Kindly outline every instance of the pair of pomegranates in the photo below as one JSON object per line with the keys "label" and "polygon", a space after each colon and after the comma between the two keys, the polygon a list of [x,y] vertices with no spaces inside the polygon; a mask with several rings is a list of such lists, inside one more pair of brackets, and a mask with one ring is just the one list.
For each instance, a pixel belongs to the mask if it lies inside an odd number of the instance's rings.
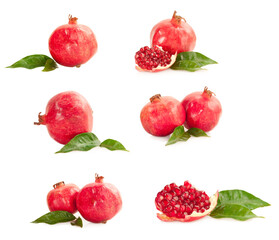
{"label": "pair of pomegranates", "polygon": [[167,96],[163,97],[159,94],[156,95],[150,98],[150,102],[144,106],[140,113],[140,117],[142,125],[147,132],[155,136],[166,136],[172,133],[176,127],[183,125],[187,128],[198,128],[206,132],[212,130],[217,124],[221,115],[222,111],[221,105],[219,101],[207,87],[205,87],[203,92],[195,92],[188,95],[180,102],[174,98]]}
{"label": "pair of pomegranates", "polygon": [[[160,22],[154,26],[150,34],[151,48],[147,47],[141,48],[136,54],[135,58],[138,70],[149,71],[160,71],[168,68],[175,62],[176,54],[193,50],[196,44],[196,36],[194,31],[184,18],[176,15],[176,10],[171,19],[167,19]],[[56,62],[64,66],[73,67],[78,67],[87,62],[90,58],[94,56],[97,51],[98,46],[96,38],[92,30],[88,27],[77,23],[77,18],[73,17],[69,14],[69,20],[68,24],[63,25],[54,30],[49,39],[49,51]]]}
{"label": "pair of pomegranates", "polygon": [[95,178],[95,182],[85,185],[81,190],[74,184],[65,184],[63,181],[53,185],[54,189],[49,192],[47,196],[47,203],[50,211],[67,211],[71,213],[76,213],[77,211],[87,220],[94,223],[104,223],[112,218],[121,210],[122,206],[122,201],[120,193],[116,187],[112,184],[103,182],[103,177],[99,176],[96,173]]}

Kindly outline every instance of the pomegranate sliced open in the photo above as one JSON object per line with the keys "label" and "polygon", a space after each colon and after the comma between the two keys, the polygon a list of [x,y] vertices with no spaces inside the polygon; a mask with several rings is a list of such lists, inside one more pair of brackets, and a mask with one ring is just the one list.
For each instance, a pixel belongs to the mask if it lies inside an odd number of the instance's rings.
{"label": "pomegranate sliced open", "polygon": [[139,71],[157,72],[160,71],[165,70],[172,66],[174,63],[176,59],[177,54],[176,53],[172,55],[168,52],[161,49],[161,47],[155,46],[150,48],[146,46],[142,48],[135,54],[136,69]]}
{"label": "pomegranate sliced open", "polygon": [[188,181],[184,181],[184,185],[178,186],[174,183],[165,186],[163,190],[158,193],[155,199],[155,203],[156,207],[161,213],[157,213],[157,217],[161,220],[166,222],[177,221],[185,222],[189,222],[197,220],[206,216],[216,207],[219,195],[218,190],[214,195],[210,197],[203,191],[198,190],[191,185]]}

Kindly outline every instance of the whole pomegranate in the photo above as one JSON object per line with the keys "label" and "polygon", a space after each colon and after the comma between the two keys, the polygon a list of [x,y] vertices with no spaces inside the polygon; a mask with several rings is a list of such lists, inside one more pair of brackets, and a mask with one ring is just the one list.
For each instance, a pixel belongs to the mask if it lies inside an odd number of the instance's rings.
{"label": "whole pomegranate", "polygon": [[122,206],[122,201],[121,196],[117,188],[113,185],[109,183],[103,183],[103,177],[96,174],[95,177],[95,183],[88,184],[82,188],[77,197],[77,208],[81,215],[87,220],[94,223],[104,223],[112,218],[121,210]]}
{"label": "whole pomegranate", "polygon": [[46,126],[51,137],[58,142],[62,144],[67,144],[72,138],[81,133],[88,132],[92,132],[93,122],[93,112],[88,102],[83,96],[76,92],[70,91],[66,91],[68,92],[63,92],[56,95],[50,99],[46,107],[46,111],[44,115],[39,114],[38,116],[39,120],[33,124],[38,125],[46,125]]}
{"label": "whole pomegranate", "polygon": [[172,97],[167,96],[163,97],[159,94],[157,94],[150,98],[150,102],[144,106],[140,113],[140,117],[143,128],[149,133],[155,136],[166,136],[172,133],[175,128],[183,124],[185,120],[185,111],[181,103],[177,100]]}
{"label": "whole pomegranate", "polygon": [[56,62],[64,66],[71,67],[79,67],[90,59],[96,53],[97,49],[97,42],[94,34],[92,30],[88,27],[84,25],[77,24],[77,18],[73,17],[69,14],[69,23],[58,27],[51,35],[49,39],[49,50],[52,56]]}
{"label": "whole pomegranate", "polygon": [[151,47],[156,45],[162,47],[163,50],[168,52],[172,54],[190,51],[194,49],[196,42],[196,36],[194,31],[191,26],[187,23],[185,19],[181,17],[176,15],[176,11],[175,10],[172,19],[167,19],[160,22],[154,26],[151,32],[150,36],[151,42]]}
{"label": "whole pomegranate", "polygon": [[77,212],[76,202],[76,198],[78,193],[80,190],[76,185],[72,184],[66,184],[62,181],[53,185],[54,189],[53,189],[48,193],[47,198],[47,203],[50,211],[67,211],[71,213],[73,213]]}
{"label": "whole pomegranate", "polygon": [[173,221],[189,222],[192,221],[197,220],[207,215],[216,207],[219,195],[218,191],[210,198],[204,191],[200,191],[195,188],[186,180],[182,186],[178,186],[174,183],[165,186],[163,190],[158,193],[155,199],[155,204],[157,209],[163,213],[157,213],[157,216],[160,220],[168,222]]}
{"label": "whole pomegranate", "polygon": [[186,112],[186,120],[184,124],[186,128],[197,128],[201,129],[206,132],[212,130],[217,124],[222,113],[222,109],[221,105],[219,101],[207,87],[205,87],[203,92],[195,92],[188,95],[183,99],[182,104]]}
{"label": "whole pomegranate", "polygon": [[143,71],[156,72],[168,69],[175,62],[176,58],[176,54],[173,55],[167,52],[168,51],[163,51],[160,47],[156,46],[150,48],[146,46],[137,51],[135,55],[136,69],[140,71]]}

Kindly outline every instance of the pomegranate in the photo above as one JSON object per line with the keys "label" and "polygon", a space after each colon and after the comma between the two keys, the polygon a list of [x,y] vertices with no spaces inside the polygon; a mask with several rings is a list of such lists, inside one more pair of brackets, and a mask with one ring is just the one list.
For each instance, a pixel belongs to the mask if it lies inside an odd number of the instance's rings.
{"label": "pomegranate", "polygon": [[81,215],[87,220],[94,223],[105,223],[112,218],[121,210],[122,206],[122,201],[121,196],[117,188],[113,185],[109,183],[103,183],[103,177],[95,173],[95,183],[88,184],[82,188],[77,197],[77,208]]}
{"label": "pomegranate", "polygon": [[88,27],[84,25],[77,24],[77,18],[73,17],[69,14],[69,23],[58,27],[54,31],[51,35],[49,39],[49,50],[52,56],[56,62],[64,66],[71,67],[79,67],[90,59],[96,53],[97,49],[97,42],[94,34],[92,30]]}
{"label": "pomegranate", "polygon": [[50,211],[67,211],[71,213],[73,213],[77,212],[76,202],[76,198],[78,193],[80,190],[76,185],[72,184],[66,184],[62,181],[53,185],[54,189],[53,189],[48,193],[47,198],[47,203]]}
{"label": "pomegranate", "polygon": [[163,50],[168,52],[172,54],[190,51],[194,49],[196,42],[196,36],[194,31],[191,26],[187,23],[185,19],[181,17],[176,15],[176,11],[175,10],[172,19],[167,19],[160,22],[154,26],[151,32],[150,36],[151,42],[151,47],[156,45],[162,47]]}
{"label": "pomegranate", "polygon": [[150,98],[150,102],[144,106],[140,113],[140,117],[143,128],[149,133],[155,136],[166,136],[172,133],[175,128],[183,124],[185,120],[185,111],[181,103],[177,100],[172,97],[167,96],[163,97],[159,94],[157,94]]}
{"label": "pomegranate", "polygon": [[176,58],[176,54],[173,55],[167,52],[168,51],[163,51],[160,47],[156,46],[150,48],[146,46],[137,51],[135,57],[135,61],[137,65],[136,68],[137,70],[142,71],[156,72],[168,69],[175,62]]}
{"label": "pomegranate", "polygon": [[81,133],[88,132],[92,132],[93,120],[93,112],[88,102],[83,96],[76,92],[70,91],[66,91],[68,92],[63,92],[56,95],[50,99],[47,105],[45,114],[42,116],[40,112],[38,116],[39,121],[34,123],[36,125],[46,125],[46,126],[51,137],[58,142],[62,144],[66,144],[75,136]]}
{"label": "pomegranate", "polygon": [[201,129],[206,132],[210,131],[216,126],[218,122],[222,112],[222,108],[220,103],[218,99],[214,95],[206,86],[203,92],[195,92],[188,95],[183,99],[182,104],[186,112],[186,120],[184,124],[186,128],[197,128]]}
{"label": "pomegranate", "polygon": [[157,216],[160,220],[168,222],[173,221],[189,222],[192,221],[197,220],[207,215],[216,207],[219,194],[218,191],[210,198],[204,191],[200,191],[193,187],[189,181],[185,181],[183,185],[178,186],[174,183],[165,186],[163,190],[158,193],[155,199],[155,204],[157,209],[163,213],[157,213]]}

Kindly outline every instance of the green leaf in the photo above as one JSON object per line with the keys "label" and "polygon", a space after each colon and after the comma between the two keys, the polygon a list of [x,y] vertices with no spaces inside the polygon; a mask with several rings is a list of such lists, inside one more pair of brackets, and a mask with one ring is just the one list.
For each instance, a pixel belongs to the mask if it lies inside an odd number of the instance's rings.
{"label": "green leaf", "polygon": [[72,214],[66,211],[52,211],[54,212],[50,212],[44,215],[32,222],[33,223],[41,223],[54,224],[59,223],[72,221],[76,219],[76,217]]}
{"label": "green leaf", "polygon": [[115,140],[111,139],[108,139],[104,141],[100,144],[100,147],[104,147],[112,151],[117,150],[129,151],[121,144],[121,143]]}
{"label": "green leaf", "polygon": [[219,196],[216,208],[211,212],[210,216],[216,218],[232,218],[243,221],[252,218],[258,217],[258,216],[254,214],[251,210],[261,207],[270,206],[270,204],[264,201],[245,191],[236,189],[234,190],[229,190],[221,191],[219,192]]}
{"label": "green leaf", "polygon": [[224,204],[217,206],[210,214],[211,217],[216,218],[232,218],[237,220],[244,221],[253,218],[258,218],[256,217],[263,218],[254,214],[250,209],[240,205],[234,204],[227,204],[223,205]]}
{"label": "green leaf", "polygon": [[187,132],[185,132],[184,127],[185,126],[179,126],[175,128],[171,136],[166,144],[166,146],[169,145],[173,144],[180,141],[186,141],[192,136]]}
{"label": "green leaf", "polygon": [[231,204],[237,204],[247,208],[251,210],[261,207],[270,206],[270,204],[266,202],[243,190],[240,190],[236,189],[234,190],[229,190],[221,191],[219,192],[218,205]]}
{"label": "green leaf", "polygon": [[176,70],[185,70],[193,72],[198,70],[202,69],[202,67],[207,65],[210,64],[217,64],[217,62],[211,59],[200,53],[196,52],[183,52],[178,54],[175,62],[171,67],[171,69]]}
{"label": "green leaf", "polygon": [[73,151],[87,151],[95,147],[100,145],[100,142],[96,135],[92,133],[82,133],[78,135],[77,135],[72,139],[62,148],[57,152],[55,153],[65,153]]}
{"label": "green leaf", "polygon": [[56,62],[52,59],[48,59],[46,62],[44,69],[42,71],[46,72],[54,70],[59,67],[57,66]]}
{"label": "green leaf", "polygon": [[39,54],[34,54],[36,55],[31,55],[27,56],[16,62],[10,66],[6,67],[9,68],[17,68],[21,67],[23,68],[32,69],[45,66],[44,70],[42,71],[50,71],[55,69],[56,67],[57,69],[57,64],[55,63],[53,59],[45,55]]}
{"label": "green leaf", "polygon": [[81,218],[79,217],[75,219],[76,220],[71,221],[71,225],[76,226],[78,226],[82,228],[83,227],[83,223]]}
{"label": "green leaf", "polygon": [[204,131],[198,128],[190,128],[187,132],[191,135],[195,137],[200,137],[204,136],[205,137],[209,137]]}

